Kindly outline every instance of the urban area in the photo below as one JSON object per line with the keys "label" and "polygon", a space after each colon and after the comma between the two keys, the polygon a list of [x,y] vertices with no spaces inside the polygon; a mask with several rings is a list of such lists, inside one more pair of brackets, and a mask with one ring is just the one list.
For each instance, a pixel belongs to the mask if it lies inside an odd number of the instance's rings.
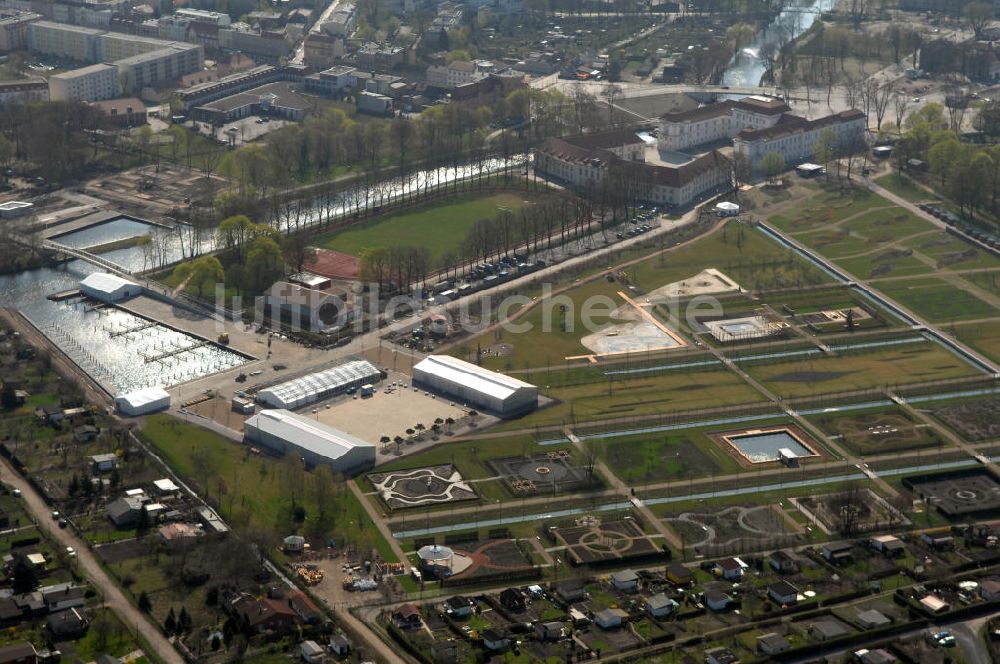
{"label": "urban area", "polygon": [[0,664],[568,663],[989,664],[1000,661],[1000,0],[0,0]]}

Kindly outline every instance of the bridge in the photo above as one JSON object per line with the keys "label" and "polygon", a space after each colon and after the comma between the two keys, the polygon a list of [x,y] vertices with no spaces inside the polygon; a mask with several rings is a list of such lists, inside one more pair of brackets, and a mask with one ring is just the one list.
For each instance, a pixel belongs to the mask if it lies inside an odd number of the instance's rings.
{"label": "bridge", "polygon": [[84,250],[67,246],[47,239],[42,242],[41,246],[45,250],[79,259],[99,267],[110,273],[115,274],[124,278],[132,279],[135,277],[132,274],[119,265]]}

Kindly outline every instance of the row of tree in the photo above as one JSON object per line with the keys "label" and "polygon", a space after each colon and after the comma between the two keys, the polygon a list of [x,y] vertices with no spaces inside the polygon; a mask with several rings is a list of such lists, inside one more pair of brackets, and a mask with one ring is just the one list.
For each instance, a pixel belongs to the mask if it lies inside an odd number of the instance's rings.
{"label": "row of tree", "polygon": [[950,197],[967,213],[973,216],[980,212],[987,211],[995,215],[1000,213],[1000,145],[979,145],[961,141],[960,135],[948,120],[943,105],[930,103],[908,116],[905,125],[905,129],[894,150],[894,159],[898,169],[905,169],[911,159],[918,159],[926,162],[929,171],[937,177],[940,187]]}

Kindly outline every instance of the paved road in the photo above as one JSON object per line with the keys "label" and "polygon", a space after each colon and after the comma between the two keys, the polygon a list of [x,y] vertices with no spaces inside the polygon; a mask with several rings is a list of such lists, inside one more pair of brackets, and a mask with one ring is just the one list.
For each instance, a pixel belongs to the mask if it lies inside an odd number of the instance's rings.
{"label": "paved road", "polygon": [[184,664],[184,660],[154,624],[126,598],[118,586],[99,564],[87,545],[69,529],[59,529],[52,519],[49,507],[31,485],[13,470],[5,460],[0,459],[0,480],[20,490],[26,506],[41,529],[62,547],[72,546],[77,552],[76,560],[79,569],[102,594],[105,605],[111,608],[131,630],[134,626],[140,633],[145,641],[163,661],[169,664]]}

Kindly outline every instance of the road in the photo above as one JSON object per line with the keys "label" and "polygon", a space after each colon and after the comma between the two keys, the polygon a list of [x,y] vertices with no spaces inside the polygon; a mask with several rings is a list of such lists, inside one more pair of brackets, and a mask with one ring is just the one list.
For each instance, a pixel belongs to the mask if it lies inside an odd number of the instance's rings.
{"label": "road", "polygon": [[317,34],[322,32],[322,25],[327,22],[332,14],[337,8],[341,4],[341,0],[330,0],[330,2],[318,18],[313,24],[309,31],[298,44],[294,53],[290,61],[291,64],[301,65],[304,61],[304,48],[305,38],[310,34]]}
{"label": "road", "polygon": [[41,530],[62,547],[72,547],[77,551],[76,559],[79,570],[103,596],[104,604],[115,612],[131,631],[133,627],[138,630],[144,640],[166,664],[184,664],[184,659],[164,636],[158,627],[152,623],[146,615],[129,602],[114,580],[108,576],[84,541],[78,538],[71,529],[60,529],[52,519],[49,507],[33,487],[10,467],[6,460],[0,459],[0,480],[20,490],[26,506]]}

